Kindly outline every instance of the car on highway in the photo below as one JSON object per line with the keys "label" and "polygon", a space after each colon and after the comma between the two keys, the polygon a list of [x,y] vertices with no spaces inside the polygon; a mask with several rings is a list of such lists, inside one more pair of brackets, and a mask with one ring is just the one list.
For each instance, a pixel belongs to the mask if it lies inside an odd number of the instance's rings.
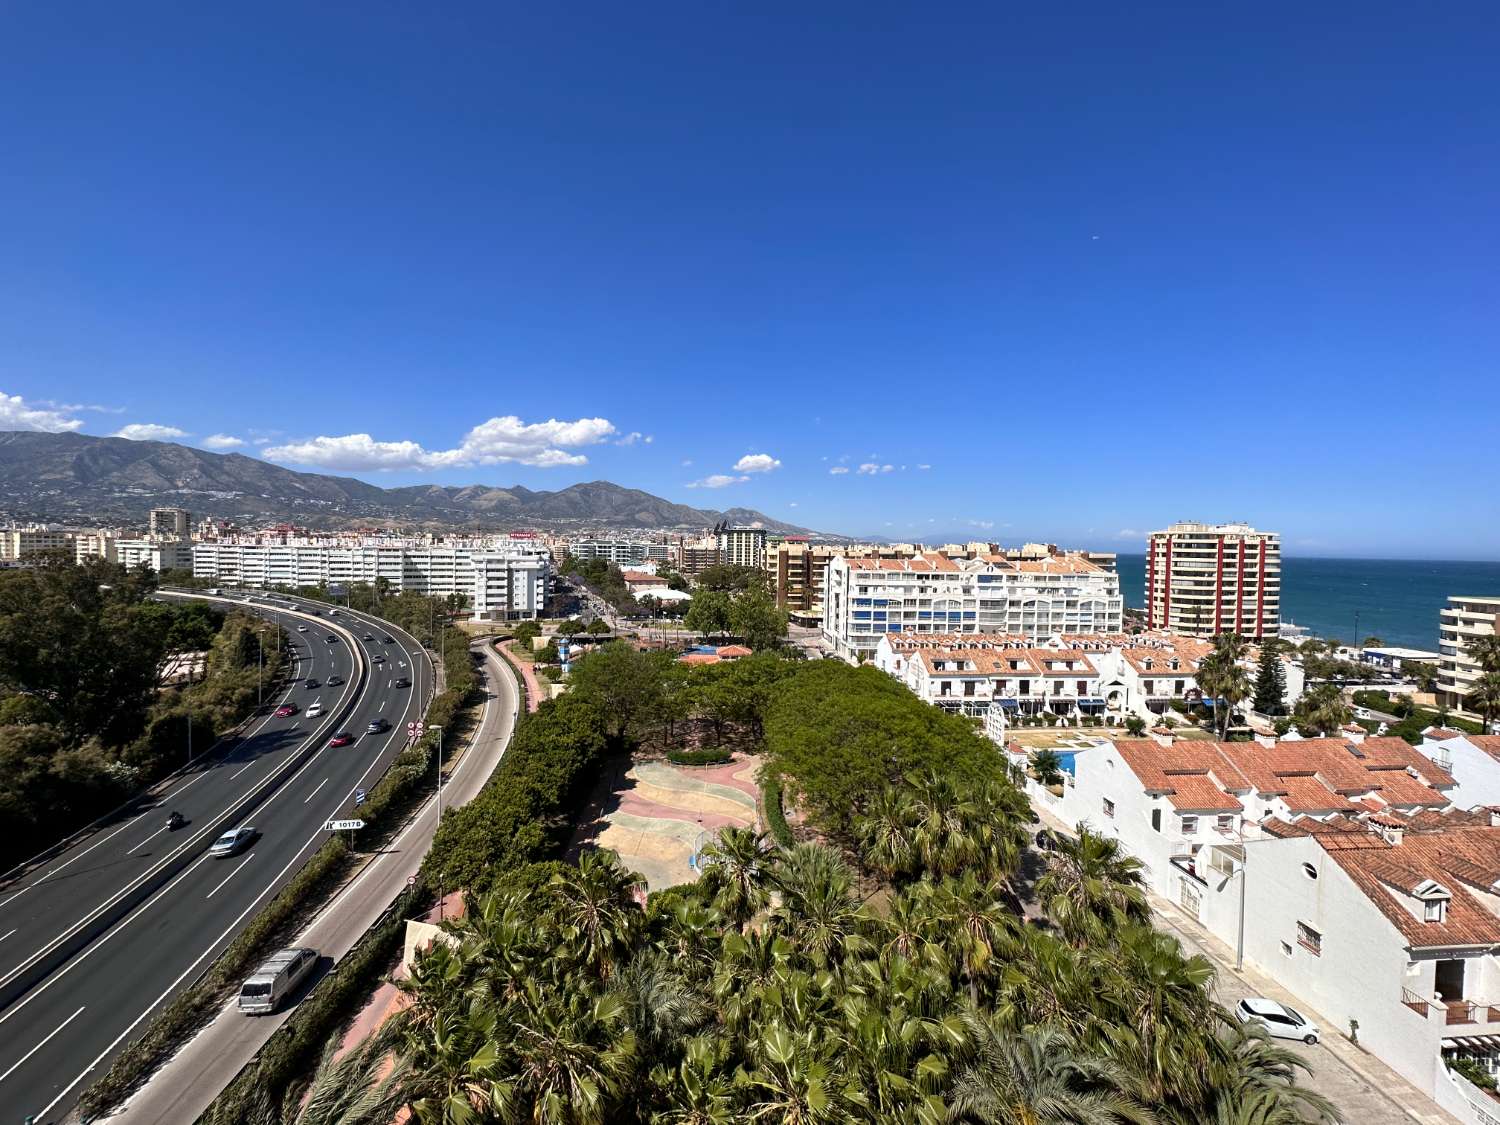
{"label": "car on highway", "polygon": [[355,737],[350,731],[341,731],[331,738],[328,745],[335,748],[347,746],[351,744],[355,741]]}
{"label": "car on highway", "polygon": [[338,637],[332,634],[328,634],[325,639],[328,644],[333,644],[338,642]]}
{"label": "car on highway", "polygon": [[395,643],[393,638],[389,635],[382,635],[382,643],[387,645]]}
{"label": "car on highway", "polygon": [[297,630],[300,633],[304,633],[308,631],[308,627],[305,625],[298,625]]}
{"label": "car on highway", "polygon": [[341,685],[345,682],[343,678],[336,674],[332,674],[327,677],[326,684],[329,686],[337,686]]}
{"label": "car on highway", "polygon": [[307,689],[314,689],[320,687],[320,681],[314,677],[307,677],[304,682]]}
{"label": "car on highway", "polygon": [[244,826],[225,832],[210,846],[209,855],[218,858],[230,857],[237,854],[251,844],[259,834],[256,828],[249,826]]}
{"label": "car on highway", "polygon": [[1320,1034],[1318,1027],[1291,1007],[1270,999],[1259,997],[1246,997],[1239,1002],[1235,1009],[1235,1016],[1243,1023],[1259,1023],[1271,1037],[1300,1040],[1310,1045],[1319,1042]]}
{"label": "car on highway", "polygon": [[323,709],[320,699],[312,703],[308,708],[305,715],[310,718],[316,717],[322,713]]}
{"label": "car on highway", "polygon": [[378,718],[368,724],[366,730],[366,734],[380,734],[390,729],[390,725],[388,721],[382,718]]}
{"label": "car on highway", "polygon": [[400,677],[394,681],[393,686],[398,689],[403,689],[411,687],[411,681],[405,677]]}
{"label": "car on highway", "polygon": [[[307,608],[306,612],[314,616],[320,616],[322,612],[317,609],[313,608]],[[286,604],[291,605],[291,602]]]}
{"label": "car on highway", "polygon": [[385,663],[386,657],[382,654],[377,653],[372,658],[372,663],[377,665]]}
{"label": "car on highway", "polygon": [[268,1014],[277,1010],[285,999],[303,982],[317,964],[318,956],[314,950],[303,948],[288,948],[277,952],[259,967],[244,983],[238,997],[238,1011],[248,1015]]}
{"label": "car on highway", "polygon": [[364,633],[362,639],[365,642],[369,642],[373,643],[375,639],[373,635],[369,633]]}
{"label": "car on highway", "polygon": [[276,708],[274,714],[278,717],[287,717],[298,713],[298,709],[296,705],[289,703],[284,703]]}

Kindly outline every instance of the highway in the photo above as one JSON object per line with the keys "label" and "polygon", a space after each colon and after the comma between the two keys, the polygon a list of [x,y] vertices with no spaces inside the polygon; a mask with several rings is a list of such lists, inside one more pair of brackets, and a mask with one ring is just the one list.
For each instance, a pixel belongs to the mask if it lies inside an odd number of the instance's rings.
{"label": "highway", "polygon": [[[419,717],[432,686],[432,671],[415,640],[382,622],[367,622],[350,612],[310,614],[311,602],[288,609],[259,597],[249,608],[286,627],[298,660],[289,682],[266,708],[288,701],[299,709],[293,716],[259,716],[238,743],[205,756],[165,785],[163,790],[0,886],[0,1105],[16,1120],[59,1121],[123,1046],[146,1029],[155,1010],[193,980],[295,873],[327,836],[321,826],[330,818],[354,815],[354,791],[371,787],[406,743],[406,724]],[[237,856],[217,860],[206,853],[210,842],[228,827],[253,825],[261,835]],[[190,823],[171,834],[164,829],[167,809],[179,810]],[[351,746],[331,748],[329,738],[344,729],[357,736]],[[364,733],[375,718],[391,723],[381,735]],[[320,699],[324,714],[308,720],[306,709]],[[342,676],[345,684],[328,687],[329,675]],[[413,681],[410,688],[394,687],[402,675]]]}

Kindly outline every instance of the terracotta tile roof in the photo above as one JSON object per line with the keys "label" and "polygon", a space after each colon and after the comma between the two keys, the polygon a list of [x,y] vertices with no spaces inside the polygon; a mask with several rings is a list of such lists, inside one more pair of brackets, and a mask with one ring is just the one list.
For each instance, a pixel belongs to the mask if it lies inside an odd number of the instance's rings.
{"label": "terracotta tile roof", "polygon": [[1174,808],[1185,811],[1224,812],[1241,812],[1241,803],[1226,792],[1207,774],[1173,774],[1168,779],[1172,787],[1168,797]]}
{"label": "terracotta tile roof", "polygon": [[726,645],[716,648],[716,654],[722,658],[735,658],[748,656],[752,654],[753,650],[748,647],[740,645]]}
{"label": "terracotta tile roof", "polygon": [[1291,812],[1312,814],[1351,810],[1356,807],[1348,799],[1334,792],[1311,776],[1291,776],[1286,779],[1283,799]]}
{"label": "terracotta tile roof", "polygon": [[1463,732],[1444,728],[1433,727],[1423,732],[1426,737],[1436,741],[1445,741],[1454,738],[1464,737]]}
{"label": "terracotta tile roof", "polygon": [[717,654],[705,653],[687,653],[678,657],[678,662],[693,665],[717,664],[722,660]]}
{"label": "terracotta tile roof", "polygon": [[1500,736],[1490,735],[1463,735],[1467,740],[1493,758],[1500,760]]}
{"label": "terracotta tile roof", "polygon": [[956,572],[960,569],[957,563],[946,556],[935,553],[927,553],[913,558],[897,559],[844,558],[851,570],[869,570],[911,572],[916,573]]}
{"label": "terracotta tile roof", "polygon": [[1413,806],[1433,808],[1440,808],[1448,805],[1448,799],[1439,791],[1430,787],[1404,771],[1392,770],[1372,771],[1371,777],[1376,779],[1378,797],[1393,806]]}
{"label": "terracotta tile roof", "polygon": [[[1407,834],[1394,846],[1371,836],[1369,846],[1362,848],[1328,848],[1329,836],[1316,837],[1330,855],[1402,935],[1411,947],[1422,948],[1500,944],[1500,918],[1467,888],[1493,872],[1500,877],[1500,828],[1455,826],[1438,832]],[[1429,879],[1451,893],[1443,922],[1424,921],[1421,902],[1406,893]]]}

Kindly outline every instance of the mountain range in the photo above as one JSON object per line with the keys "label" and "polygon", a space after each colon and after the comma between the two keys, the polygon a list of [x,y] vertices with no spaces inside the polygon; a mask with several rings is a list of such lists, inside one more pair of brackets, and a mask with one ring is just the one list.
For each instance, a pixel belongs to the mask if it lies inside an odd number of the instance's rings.
{"label": "mountain range", "polygon": [[384,522],[429,530],[452,529],[504,530],[513,528],[698,530],[721,522],[795,534],[806,530],[746,508],[699,509],[606,481],[576,484],[553,492],[520,487],[415,485],[386,489],[355,478],[294,471],[238,453],[217,454],[174,443],[60,433],[0,431],[0,514],[20,521],[144,524],[151,507],[170,505],[248,525],[274,520],[295,522],[321,530]]}

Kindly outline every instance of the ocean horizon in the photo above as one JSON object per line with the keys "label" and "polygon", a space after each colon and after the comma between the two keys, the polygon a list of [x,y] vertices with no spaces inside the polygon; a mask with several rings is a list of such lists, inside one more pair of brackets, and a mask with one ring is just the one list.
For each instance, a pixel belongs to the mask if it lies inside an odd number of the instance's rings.
{"label": "ocean horizon", "polygon": [[[1282,623],[1294,623],[1317,635],[1355,644],[1369,636],[1379,636],[1384,644],[1437,651],[1439,633],[1439,612],[1452,595],[1500,597],[1500,562],[1330,558],[1282,556]],[[1118,564],[1122,593],[1128,608],[1144,608],[1145,554],[1119,554]]]}

